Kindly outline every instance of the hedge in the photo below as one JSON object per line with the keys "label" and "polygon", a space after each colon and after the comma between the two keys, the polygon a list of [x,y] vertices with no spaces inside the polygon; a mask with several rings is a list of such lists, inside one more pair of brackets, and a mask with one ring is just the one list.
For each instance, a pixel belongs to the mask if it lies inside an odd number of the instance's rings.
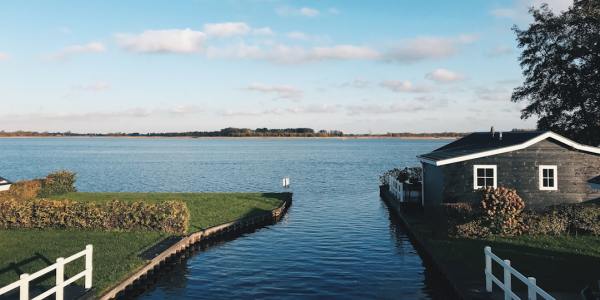
{"label": "hedge", "polygon": [[109,230],[141,230],[158,231],[176,234],[185,234],[188,228],[190,215],[187,207],[183,201],[168,201],[156,203],[149,203],[140,201],[132,202],[126,202],[115,200],[105,203],[83,202],[64,200],[35,199],[27,201],[17,200],[13,198],[0,200],[0,228],[63,228]]}

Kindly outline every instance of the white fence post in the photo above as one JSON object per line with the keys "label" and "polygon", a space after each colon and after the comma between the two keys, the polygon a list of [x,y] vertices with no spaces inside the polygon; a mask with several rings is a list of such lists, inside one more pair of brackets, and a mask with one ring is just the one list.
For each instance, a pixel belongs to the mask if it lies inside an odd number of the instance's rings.
{"label": "white fence post", "polygon": [[64,258],[61,257],[56,259],[56,286],[55,299],[58,300],[63,300],[64,296]]}
{"label": "white fence post", "polygon": [[537,284],[536,283],[536,279],[533,277],[528,277],[528,300],[536,300],[537,298],[537,293],[536,288]]}
{"label": "white fence post", "polygon": [[490,252],[491,254],[491,247],[487,245],[484,249],[485,257],[485,273],[486,291],[488,292],[492,292],[492,268]]}
{"label": "white fence post", "polygon": [[85,265],[86,274],[85,277],[85,288],[89,290],[92,286],[93,265],[93,247],[92,245],[88,245],[86,246]]}
{"label": "white fence post", "polygon": [[511,292],[512,290],[511,283],[510,260],[504,260],[505,265],[504,268],[504,283],[503,281],[504,287],[504,299],[507,300],[511,300],[512,298]]}
{"label": "white fence post", "polygon": [[29,274],[25,273],[20,275],[20,295],[19,299],[22,300],[29,300]]}

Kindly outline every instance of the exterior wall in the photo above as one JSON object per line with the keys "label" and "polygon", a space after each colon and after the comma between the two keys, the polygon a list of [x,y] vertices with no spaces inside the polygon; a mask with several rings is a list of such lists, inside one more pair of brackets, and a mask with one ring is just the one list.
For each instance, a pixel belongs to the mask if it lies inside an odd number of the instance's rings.
{"label": "exterior wall", "polygon": [[[519,194],[526,202],[526,207],[535,209],[550,205],[564,203],[575,203],[595,199],[600,199],[600,191],[592,189],[588,181],[600,174],[600,156],[572,150],[555,141],[548,139],[524,149],[482,158],[441,166],[443,176],[446,180],[444,185],[443,194],[444,202],[452,202],[467,201],[476,202],[481,200],[481,194],[473,190],[473,165],[497,165],[497,185],[516,189]],[[558,190],[539,190],[539,165],[557,165]]]}
{"label": "exterior wall", "polygon": [[441,204],[443,201],[443,192],[444,176],[440,167],[425,163],[423,165],[423,205],[426,206]]}

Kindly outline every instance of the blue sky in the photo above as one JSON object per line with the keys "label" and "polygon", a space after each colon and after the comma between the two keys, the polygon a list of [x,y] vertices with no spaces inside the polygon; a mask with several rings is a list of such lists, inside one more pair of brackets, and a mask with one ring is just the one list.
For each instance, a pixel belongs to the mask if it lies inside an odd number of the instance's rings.
{"label": "blue sky", "polygon": [[[228,127],[308,127],[358,133],[465,131],[487,130],[491,124],[502,130],[535,127],[535,120],[520,121],[520,104],[510,103],[510,92],[522,81],[515,38],[510,29],[514,23],[522,27],[528,25],[527,7],[540,5],[540,0],[468,1],[229,1],[5,1],[0,12],[0,130],[19,130],[94,132],[138,132],[212,130]],[[550,0],[549,4],[555,12],[565,9],[571,2],[567,0]]]}

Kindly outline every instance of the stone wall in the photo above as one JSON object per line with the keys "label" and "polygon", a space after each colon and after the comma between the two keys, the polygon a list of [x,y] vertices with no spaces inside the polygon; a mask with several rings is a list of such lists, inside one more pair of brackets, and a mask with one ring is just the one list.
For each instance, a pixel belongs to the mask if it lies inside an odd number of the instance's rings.
{"label": "stone wall", "polygon": [[[442,171],[444,180],[443,196],[446,202],[479,201],[481,194],[473,190],[473,165],[497,165],[497,185],[516,189],[519,194],[525,201],[528,208],[539,208],[550,205],[564,203],[575,203],[600,198],[600,191],[591,189],[588,180],[600,175],[600,155],[596,155],[573,150],[553,140],[548,139],[524,149],[482,158],[460,162],[439,167]],[[558,190],[548,191],[539,189],[539,165],[557,165],[558,185]]]}

